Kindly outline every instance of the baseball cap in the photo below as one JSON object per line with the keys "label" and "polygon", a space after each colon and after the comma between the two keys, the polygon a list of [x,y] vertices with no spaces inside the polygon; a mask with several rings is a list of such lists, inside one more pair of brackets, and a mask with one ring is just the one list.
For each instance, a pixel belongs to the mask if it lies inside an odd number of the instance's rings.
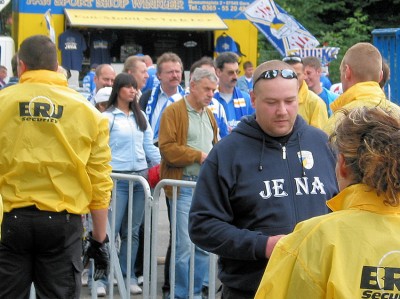
{"label": "baseball cap", "polygon": [[112,91],[112,87],[103,87],[97,92],[94,98],[94,100],[96,104],[108,101]]}

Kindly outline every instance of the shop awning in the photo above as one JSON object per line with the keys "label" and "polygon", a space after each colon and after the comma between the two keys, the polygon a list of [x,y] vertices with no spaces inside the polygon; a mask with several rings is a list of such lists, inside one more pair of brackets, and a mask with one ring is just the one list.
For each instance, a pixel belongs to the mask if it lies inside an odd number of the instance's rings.
{"label": "shop awning", "polygon": [[142,29],[195,30],[223,30],[228,28],[221,18],[216,13],[181,13],[159,12],[125,11],[95,10],[71,9],[64,9],[68,24],[72,27],[84,27],[107,28],[133,28]]}

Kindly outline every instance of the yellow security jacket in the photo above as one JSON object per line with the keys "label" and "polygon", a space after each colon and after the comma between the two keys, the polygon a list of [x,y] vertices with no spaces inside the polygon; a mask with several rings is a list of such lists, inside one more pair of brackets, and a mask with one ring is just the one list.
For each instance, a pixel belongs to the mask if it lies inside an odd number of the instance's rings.
{"label": "yellow security jacket", "polygon": [[274,249],[256,295],[255,299],[279,299],[283,298],[298,299],[320,299],[325,298],[346,299],[369,298],[398,298],[400,282],[400,240],[399,236],[400,226],[400,207],[392,207],[383,204],[383,198],[379,196],[367,186],[362,184],[356,184],[346,188],[327,203],[334,212],[326,215],[310,219],[297,225],[293,233],[281,239]]}
{"label": "yellow security jacket", "polygon": [[400,112],[400,108],[394,103],[389,101],[380,87],[378,83],[372,81],[368,81],[355,84],[347,90],[334,101],[330,106],[333,114],[332,114],[323,130],[328,134],[330,134],[334,131],[335,125],[338,119],[343,115],[340,111],[340,109],[351,109],[364,106],[369,107],[374,107],[378,106],[383,108],[392,109]]}
{"label": "yellow security jacket", "polygon": [[0,193],[3,198],[4,212],[17,208],[34,205],[41,210],[54,211],[66,211],[76,214],[85,214],[91,209],[108,208],[112,186],[110,176],[111,168],[109,164],[111,157],[108,141],[109,135],[108,120],[77,92],[67,87],[67,82],[64,76],[53,71],[38,70],[25,72],[20,79],[20,83],[2,90],[0,95]]}
{"label": "yellow security jacket", "polygon": [[327,109],[325,102],[317,95],[309,89],[305,81],[303,83],[299,90],[298,97],[299,105],[298,114],[303,117],[303,119],[310,125],[322,129],[326,124],[328,120],[328,116]]}

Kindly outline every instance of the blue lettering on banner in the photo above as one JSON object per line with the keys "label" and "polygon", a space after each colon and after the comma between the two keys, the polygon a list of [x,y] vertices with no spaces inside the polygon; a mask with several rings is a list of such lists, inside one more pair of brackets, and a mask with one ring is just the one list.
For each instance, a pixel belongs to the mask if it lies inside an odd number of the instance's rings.
{"label": "blue lettering on banner", "polygon": [[238,1],[220,0],[217,1],[213,0],[22,0],[17,7],[15,12],[24,13],[45,13],[50,7],[52,15],[64,15],[64,8],[71,9],[111,10],[124,11],[137,11],[160,12],[200,13],[216,13],[223,19],[233,19],[246,20],[243,12],[254,0],[242,0]]}

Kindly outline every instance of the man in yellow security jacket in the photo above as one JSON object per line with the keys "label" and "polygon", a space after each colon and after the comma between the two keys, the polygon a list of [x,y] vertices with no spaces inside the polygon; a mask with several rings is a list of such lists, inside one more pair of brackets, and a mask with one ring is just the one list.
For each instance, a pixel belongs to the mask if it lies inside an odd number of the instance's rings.
{"label": "man in yellow security jacket", "polygon": [[330,106],[333,113],[323,130],[329,134],[333,132],[337,121],[342,116],[341,109],[351,109],[362,106],[373,107],[377,106],[391,110],[400,111],[399,106],[387,99],[379,84],[382,78],[382,57],[378,49],[370,43],[358,43],[349,48],[345,54],[341,63],[340,69],[342,86],[344,93],[337,98]]}
{"label": "man in yellow security jacket", "polygon": [[38,298],[79,298],[81,286],[80,272],[84,269],[81,261],[82,251],[82,227],[81,214],[91,212],[93,220],[93,229],[85,245],[84,260],[94,258],[95,270],[95,278],[108,273],[109,265],[109,256],[106,231],[107,214],[112,186],[110,161],[111,157],[108,141],[108,120],[104,117],[80,94],[67,87],[67,79],[61,74],[56,72],[58,64],[55,44],[48,37],[41,35],[34,35],[23,41],[18,52],[18,74],[21,82],[0,92],[0,193],[3,198],[4,216],[2,225],[0,249],[0,298],[27,298],[33,281]]}
{"label": "man in yellow security jacket", "polygon": [[328,114],[325,103],[319,96],[309,89],[304,79],[304,66],[301,57],[297,56],[286,56],[281,60],[291,65],[295,69],[298,79],[299,83],[298,100],[299,104],[298,113],[306,122],[308,124],[317,128],[322,129],[326,124],[328,120]]}

